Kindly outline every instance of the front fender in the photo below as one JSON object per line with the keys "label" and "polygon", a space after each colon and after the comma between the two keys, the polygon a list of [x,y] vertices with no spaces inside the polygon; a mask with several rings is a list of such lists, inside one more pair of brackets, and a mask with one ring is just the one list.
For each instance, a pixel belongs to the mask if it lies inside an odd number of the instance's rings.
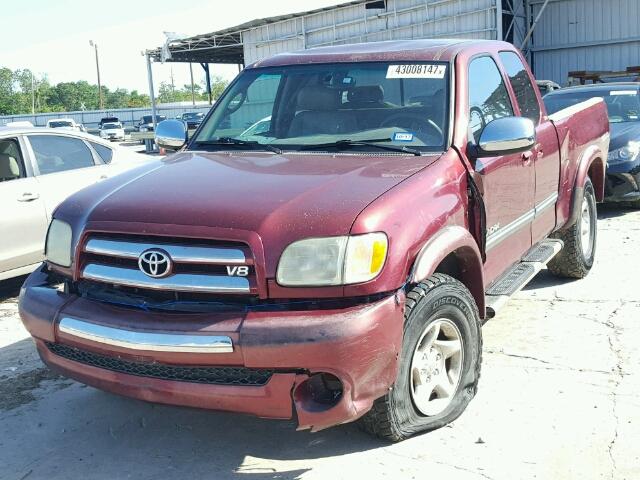
{"label": "front fender", "polygon": [[485,309],[484,285],[482,257],[476,241],[469,231],[460,226],[450,225],[441,229],[424,244],[416,258],[409,277],[409,283],[417,283],[424,280],[434,273],[445,258],[452,255],[456,258],[460,271],[461,276],[460,281],[471,291],[482,317]]}

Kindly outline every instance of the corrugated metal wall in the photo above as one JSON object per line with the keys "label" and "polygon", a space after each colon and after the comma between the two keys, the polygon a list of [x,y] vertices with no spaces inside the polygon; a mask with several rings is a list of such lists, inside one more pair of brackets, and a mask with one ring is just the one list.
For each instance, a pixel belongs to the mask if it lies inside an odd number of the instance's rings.
{"label": "corrugated metal wall", "polygon": [[[535,74],[540,79],[550,79],[562,84],[567,83],[567,72],[579,70],[623,70],[630,66],[640,65],[640,0],[551,0],[542,15],[539,23],[534,30],[532,48],[532,62]],[[541,7],[543,0],[530,0],[533,19]]]}
{"label": "corrugated metal wall", "polygon": [[341,7],[310,15],[290,19],[248,30],[242,34],[246,64],[279,53],[326,45],[397,39],[452,37],[491,39],[498,39],[497,16],[497,0],[388,0],[386,9],[366,9],[364,4]]}

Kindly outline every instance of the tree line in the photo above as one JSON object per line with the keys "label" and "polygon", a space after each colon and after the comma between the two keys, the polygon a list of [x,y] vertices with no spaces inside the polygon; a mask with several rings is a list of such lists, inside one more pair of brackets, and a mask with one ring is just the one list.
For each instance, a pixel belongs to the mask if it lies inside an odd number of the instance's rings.
{"label": "tree line", "polygon": [[[61,112],[99,109],[98,86],[83,80],[72,82],[62,82],[52,85],[46,75],[36,76],[28,69],[11,70],[5,67],[0,67],[0,115],[30,114],[34,109],[36,113]],[[151,106],[148,94],[122,88],[111,89],[103,85],[102,90],[104,109],[134,108]],[[178,87],[169,82],[161,82],[157,99],[157,103],[169,103],[183,101],[192,101],[191,84]],[[215,100],[226,87],[227,81],[217,76],[212,78],[212,95]],[[203,84],[194,84],[194,92],[196,101],[209,99]]]}

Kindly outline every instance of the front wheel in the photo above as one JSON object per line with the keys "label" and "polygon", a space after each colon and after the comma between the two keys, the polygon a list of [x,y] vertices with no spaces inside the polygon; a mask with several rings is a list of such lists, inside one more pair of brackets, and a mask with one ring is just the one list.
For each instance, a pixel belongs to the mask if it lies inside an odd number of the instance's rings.
{"label": "front wheel", "polygon": [[435,274],[415,287],[407,294],[405,313],[404,336],[397,379],[390,391],[383,397],[375,401],[373,407],[360,421],[361,426],[368,432],[378,437],[392,441],[399,441],[418,433],[437,429],[455,420],[464,410],[476,393],[480,373],[482,342],[480,317],[474,299],[464,285],[446,274]]}
{"label": "front wheel", "polygon": [[557,276],[567,278],[584,278],[589,272],[593,264],[595,256],[597,235],[597,211],[595,193],[591,181],[587,178],[581,204],[575,207],[580,209],[577,220],[571,227],[556,233],[553,237],[558,238],[564,242],[564,247],[548,264],[549,271]]}

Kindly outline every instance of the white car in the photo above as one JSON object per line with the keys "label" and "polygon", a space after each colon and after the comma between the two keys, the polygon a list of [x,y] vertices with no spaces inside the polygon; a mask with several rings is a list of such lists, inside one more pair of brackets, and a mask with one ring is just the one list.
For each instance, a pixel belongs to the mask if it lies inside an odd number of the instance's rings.
{"label": "white car", "polygon": [[74,119],[70,118],[54,118],[56,119],[51,119],[47,121],[47,128],[59,128],[67,130],[78,131],[85,131],[85,130],[82,124],[76,123]]}
{"label": "white car", "polygon": [[123,147],[116,146],[88,134],[66,130],[35,128],[6,128],[0,128],[0,202],[2,214],[0,218],[0,280],[30,273],[43,259],[45,237],[52,213],[57,206],[70,195],[85,187],[129,169],[156,160]]}
{"label": "white car", "polygon": [[113,140],[125,140],[125,131],[123,125],[119,122],[110,122],[102,124],[99,131],[99,136],[104,139]]}

